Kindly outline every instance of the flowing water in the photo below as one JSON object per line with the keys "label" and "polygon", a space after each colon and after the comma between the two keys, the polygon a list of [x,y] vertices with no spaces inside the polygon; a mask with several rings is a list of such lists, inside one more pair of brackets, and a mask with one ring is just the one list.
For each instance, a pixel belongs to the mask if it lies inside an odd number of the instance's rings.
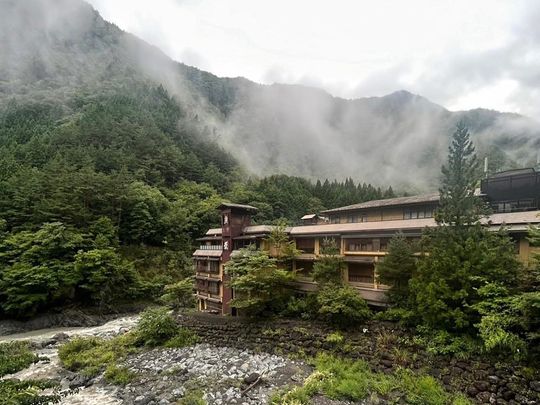
{"label": "flowing water", "polygon": [[[63,327],[44,329],[10,335],[0,336],[0,342],[4,342],[18,340],[29,340],[35,342],[41,342],[49,340],[55,335],[59,333],[64,333],[71,337],[78,336],[92,336],[105,338],[114,336],[135,326],[138,320],[138,316],[129,316],[115,319],[99,326],[91,327]],[[58,352],[58,346],[48,346],[35,352],[40,356],[49,360],[42,360],[25,369],[13,374],[5,376],[4,378],[14,378],[22,380],[31,379],[56,379],[60,378],[61,367],[59,363]],[[85,388],[81,388],[77,391],[63,398],[61,404],[68,405],[115,405],[122,403],[114,396],[116,389],[112,387],[104,387],[97,385],[92,385]]]}

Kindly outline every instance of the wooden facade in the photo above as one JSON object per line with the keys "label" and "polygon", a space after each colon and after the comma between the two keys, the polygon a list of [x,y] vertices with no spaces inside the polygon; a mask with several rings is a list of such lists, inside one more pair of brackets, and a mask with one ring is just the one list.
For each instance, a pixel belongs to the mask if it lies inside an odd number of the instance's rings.
{"label": "wooden facade", "polygon": [[[438,194],[422,195],[367,202],[325,211],[319,216],[308,215],[302,221],[303,225],[292,227],[286,230],[290,238],[302,252],[293,262],[293,269],[297,271],[298,277],[295,285],[298,290],[307,292],[316,290],[317,286],[311,276],[314,264],[323,255],[322,248],[326,239],[333,239],[345,263],[344,280],[358,291],[371,305],[384,306],[388,287],[377,282],[377,265],[387,253],[389,240],[397,232],[401,232],[410,240],[419,239],[425,227],[437,226],[433,217],[438,204]],[[272,229],[270,225],[251,225],[250,216],[257,211],[255,207],[236,204],[223,204],[220,208],[223,227],[209,230],[201,240],[202,244],[193,256],[196,273],[196,294],[199,310],[226,315],[236,315],[235,310],[228,305],[234,293],[227,285],[228,281],[224,266],[236,249],[254,244],[259,248],[267,250],[271,255],[275,254],[264,239]],[[494,196],[483,193],[482,197],[494,207],[501,206],[503,211],[496,212],[483,222],[494,231],[504,226],[516,243],[516,252],[522,262],[527,265],[531,256],[537,249],[530,247],[526,236],[530,225],[540,225],[540,209],[525,209],[517,203],[508,208],[505,204],[500,205]],[[533,183],[529,172],[526,179],[534,185],[528,192],[521,183],[505,181],[503,176],[497,178],[497,193],[507,201],[509,195],[502,190],[504,184],[519,185],[521,200],[539,200],[536,176]]]}

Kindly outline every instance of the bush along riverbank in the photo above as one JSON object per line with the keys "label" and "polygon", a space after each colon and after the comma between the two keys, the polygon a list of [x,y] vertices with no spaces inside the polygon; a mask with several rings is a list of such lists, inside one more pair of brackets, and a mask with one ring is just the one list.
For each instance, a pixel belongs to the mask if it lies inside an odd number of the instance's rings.
{"label": "bush along riverbank", "polygon": [[445,355],[435,352],[434,347],[408,330],[390,322],[372,321],[351,330],[340,330],[323,323],[286,319],[255,321],[249,319],[220,317],[197,313],[170,314],[166,309],[155,308],[143,312],[140,317],[123,318],[96,328],[69,331],[53,336],[33,337],[31,342],[0,343],[0,357],[4,378],[0,383],[0,394],[11,404],[44,404],[49,403],[99,405],[133,404],[138,405],[195,404],[257,404],[286,405],[391,404],[398,403],[443,405],[484,404],[536,404],[540,398],[539,374],[534,368],[469,353]]}
{"label": "bush along riverbank", "polygon": [[[298,320],[278,319],[255,321],[246,319],[218,317],[206,314],[179,315],[180,324],[194,331],[204,341],[210,344],[284,355],[313,362],[322,352],[349,361],[362,361],[353,367],[368,368],[372,373],[393,376],[402,375],[430,376],[449,396],[438,404],[450,403],[451,393],[461,393],[474,403],[519,404],[540,404],[540,371],[533,364],[522,364],[481,353],[471,342],[471,347],[457,347],[458,342],[435,340],[443,338],[439,336],[428,339],[415,334],[410,330],[392,322],[372,321],[352,330],[338,331],[324,323]],[[407,403],[430,403],[412,401]]]}

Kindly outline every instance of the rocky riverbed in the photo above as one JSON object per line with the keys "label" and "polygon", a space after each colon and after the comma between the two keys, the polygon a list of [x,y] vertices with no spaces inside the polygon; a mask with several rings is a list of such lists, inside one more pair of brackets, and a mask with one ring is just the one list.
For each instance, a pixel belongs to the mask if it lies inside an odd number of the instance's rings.
{"label": "rocky riverbed", "polygon": [[61,344],[76,336],[92,336],[108,338],[127,332],[135,326],[138,318],[133,316],[116,319],[98,327],[80,328],[60,328],[41,330],[14,335],[0,337],[0,341],[23,340],[30,340],[33,347],[42,360],[19,372],[5,377],[22,380],[35,379],[52,379],[60,382],[63,404],[108,405],[125,404],[148,405],[158,405],[173,404],[191,391],[198,390],[204,393],[204,399],[210,404],[265,404],[272,393],[278,388],[301,382],[311,373],[311,368],[302,362],[271,354],[203,344],[177,349],[157,348],[128,357],[121,365],[127,368],[136,375],[132,382],[122,387],[106,383],[102,376],[88,378],[61,368],[58,357],[58,349]]}

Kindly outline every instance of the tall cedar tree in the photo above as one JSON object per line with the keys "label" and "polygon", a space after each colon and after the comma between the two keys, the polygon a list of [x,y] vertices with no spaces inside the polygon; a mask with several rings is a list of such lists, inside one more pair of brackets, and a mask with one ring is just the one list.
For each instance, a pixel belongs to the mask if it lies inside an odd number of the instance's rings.
{"label": "tall cedar tree", "polygon": [[412,309],[420,321],[430,327],[452,331],[464,331],[475,332],[474,326],[480,319],[480,315],[475,305],[483,299],[479,293],[480,289],[489,283],[497,283],[504,287],[511,288],[516,285],[519,263],[514,253],[514,244],[503,231],[495,233],[480,224],[480,219],[486,212],[483,202],[473,194],[477,183],[476,170],[477,161],[468,131],[463,125],[458,125],[449,148],[448,164],[443,167],[443,176],[440,205],[436,218],[439,226],[426,232],[428,254],[419,261],[416,273],[409,283],[412,297]]}
{"label": "tall cedar tree", "polygon": [[389,242],[387,254],[382,261],[378,263],[377,268],[378,279],[381,283],[391,286],[387,294],[390,303],[399,307],[403,307],[407,304],[409,293],[409,281],[415,272],[416,266],[416,261],[413,248],[402,233],[398,233]]}
{"label": "tall cedar tree", "polygon": [[475,195],[475,190],[478,183],[478,162],[474,146],[470,138],[468,130],[463,123],[458,123],[449,148],[448,163],[442,166],[442,184],[440,190],[440,203],[435,218],[439,225],[447,225],[461,229],[466,226],[478,223],[479,219],[488,213],[486,206],[481,199]]}

